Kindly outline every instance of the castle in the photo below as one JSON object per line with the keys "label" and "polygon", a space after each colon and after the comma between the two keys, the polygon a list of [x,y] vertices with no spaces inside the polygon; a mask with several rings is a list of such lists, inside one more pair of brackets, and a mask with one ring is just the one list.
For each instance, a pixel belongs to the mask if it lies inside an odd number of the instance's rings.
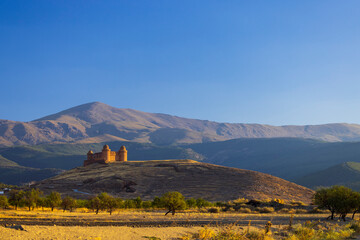
{"label": "castle", "polygon": [[102,151],[97,153],[94,153],[90,150],[87,154],[87,160],[84,161],[84,166],[86,166],[95,163],[103,163],[122,162],[126,162],[127,160],[127,151],[125,147],[126,146],[121,146],[120,150],[118,152],[112,151],[110,149],[108,145],[104,145]]}

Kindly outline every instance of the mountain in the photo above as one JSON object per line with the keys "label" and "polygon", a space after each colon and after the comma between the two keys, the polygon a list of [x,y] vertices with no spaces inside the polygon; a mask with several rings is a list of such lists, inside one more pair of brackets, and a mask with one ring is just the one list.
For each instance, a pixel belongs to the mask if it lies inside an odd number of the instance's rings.
{"label": "mountain", "polygon": [[[81,166],[86,158],[86,154],[90,149],[96,152],[100,152],[104,144],[108,144],[112,150],[117,151],[121,145],[125,145],[128,151],[128,158],[130,161],[139,160],[190,159],[224,166],[259,171],[302,184],[297,180],[309,174],[315,173],[345,162],[360,162],[360,142],[334,142],[330,143],[312,139],[290,138],[263,138],[249,139],[245,138],[243,139],[236,139],[219,142],[212,142],[193,144],[185,144],[174,146],[158,146],[151,143],[121,142],[117,141],[113,142],[97,143],[76,143],[44,144],[32,146],[19,146],[0,148],[0,169],[3,167],[12,166],[42,169],[51,169],[66,170]],[[4,168],[3,173],[7,171],[14,172],[8,168]],[[0,176],[0,182],[4,181],[1,175]],[[16,183],[7,181],[7,183],[14,184]],[[43,179],[49,175],[43,177],[37,180]]]}
{"label": "mountain", "polygon": [[255,199],[271,199],[278,198],[286,200],[294,200],[309,203],[313,194],[312,190],[270,175],[252,171],[219,166],[211,164],[202,163],[191,160],[164,160],[158,161],[140,161],[105,164],[94,164],[84,167],[79,167],[65,172],[57,176],[39,182],[34,186],[39,188],[46,193],[55,189],[63,194],[79,198],[88,197],[105,191],[113,195],[127,199],[139,196],[143,199],[148,200],[170,191],[180,191],[185,197],[204,198],[211,201],[226,201],[240,198]]}
{"label": "mountain", "polygon": [[311,138],[334,142],[339,141],[353,141],[360,140],[360,125],[342,123],[318,125],[294,126],[274,126],[258,124],[220,123],[211,121],[191,119],[156,113],[148,113],[130,109],[115,108],[99,102],[95,102],[77,106],[61,112],[28,122],[19,122],[7,120],[0,120],[0,146],[27,145],[32,145],[44,143],[74,142],[81,143],[87,143],[113,141],[147,142],[159,145],[164,145],[221,141],[238,138],[263,138],[286,137]]}
{"label": "mountain", "polygon": [[346,163],[339,164],[323,170],[310,174],[296,180],[298,183],[311,188],[316,188],[321,186],[326,187],[334,185],[341,185],[349,187],[357,191],[360,191],[360,162],[344,162]]}
{"label": "mountain", "polygon": [[334,142],[330,143],[312,139],[286,138],[274,138],[262,139],[237,139],[225,141],[185,145],[204,157],[203,161],[224,166],[241,168],[258,171],[274,175],[289,180],[293,181],[306,175],[349,161],[356,162],[360,162],[360,142]]}

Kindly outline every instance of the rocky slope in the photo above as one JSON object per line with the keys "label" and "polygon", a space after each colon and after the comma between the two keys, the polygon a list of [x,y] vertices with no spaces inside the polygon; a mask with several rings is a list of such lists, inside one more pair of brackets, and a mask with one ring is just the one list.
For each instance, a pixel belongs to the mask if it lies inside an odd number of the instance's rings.
{"label": "rocky slope", "polygon": [[143,199],[152,199],[156,196],[160,196],[169,191],[179,191],[186,197],[204,198],[213,201],[225,201],[240,198],[255,199],[282,198],[280,199],[301,201],[309,203],[313,194],[312,190],[273,176],[253,171],[219,166],[211,164],[202,163],[191,160],[166,160],[156,161],[138,161],[121,163],[103,164],[93,164],[86,167],[79,167],[65,172],[57,176],[42,181],[34,185],[45,192],[56,190],[64,194],[80,198],[89,197],[93,195],[104,191],[123,198],[134,198],[139,196]]}
{"label": "rocky slope", "polygon": [[360,125],[352,124],[336,124],[293,126],[274,126],[258,124],[221,123],[203,120],[190,119],[164,114],[148,113],[130,109],[123,109],[115,108],[98,102],[81,105],[37,120],[29,122],[18,122],[7,120],[0,120],[0,146],[7,146],[27,144],[33,145],[41,143],[62,142],[78,142],[87,143],[111,141],[151,142],[160,145],[167,145],[181,143],[196,143],[227,140],[238,138],[263,138],[286,137],[312,138],[330,141],[360,140]]}

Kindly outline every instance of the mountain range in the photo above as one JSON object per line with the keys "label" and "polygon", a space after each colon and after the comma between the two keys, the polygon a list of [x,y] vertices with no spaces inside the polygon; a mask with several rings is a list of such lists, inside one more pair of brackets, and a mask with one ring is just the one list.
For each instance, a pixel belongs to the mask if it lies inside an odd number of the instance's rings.
{"label": "mountain range", "polygon": [[222,123],[204,120],[192,119],[157,113],[148,113],[130,109],[120,109],[98,102],[94,102],[74,107],[45,117],[28,122],[23,122],[7,120],[0,120],[0,146],[27,145],[34,145],[44,143],[88,143],[114,141],[124,141],[153,143],[159,145],[168,145],[190,143],[198,143],[229,140],[239,138],[270,138],[281,137],[310,138],[332,142],[341,141],[355,141],[360,140],[360,125],[342,123],[296,126],[291,125],[285,126],[275,126],[260,124]]}
{"label": "mountain range", "polygon": [[[314,188],[320,185],[342,184],[357,189],[359,184],[350,179],[341,177],[347,175],[349,167],[360,162],[360,142],[356,142],[360,137],[360,125],[352,124],[334,124],[299,126],[275,126],[256,124],[219,123],[203,120],[188,119],[164,114],[147,113],[129,109],[119,109],[100,103],[96,102],[82,105],[26,123],[4,120],[0,120],[0,182],[12,184],[19,184],[31,181],[35,181],[54,176],[66,170],[80,166],[85,159],[87,151],[91,149],[95,152],[101,151],[103,145],[108,143],[115,152],[121,145],[125,145],[129,151],[129,160],[191,159],[202,162],[263,172]],[[357,178],[360,172],[351,170],[348,175]],[[338,176],[334,173],[345,173]]]}

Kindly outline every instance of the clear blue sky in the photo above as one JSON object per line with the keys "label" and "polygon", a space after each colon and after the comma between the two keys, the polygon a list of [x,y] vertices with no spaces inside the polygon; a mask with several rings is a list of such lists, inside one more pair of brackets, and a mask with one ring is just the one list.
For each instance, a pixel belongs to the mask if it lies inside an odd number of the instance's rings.
{"label": "clear blue sky", "polygon": [[292,124],[314,124],[334,122],[360,123],[360,1],[355,0],[339,1],[324,0],[292,1],[260,0],[248,1],[175,0],[83,1],[35,0],[31,1],[1,0],[0,5],[0,119],[28,121],[88,102],[98,101],[117,107],[164,113],[186,117],[227,122],[260,123],[277,125]]}

